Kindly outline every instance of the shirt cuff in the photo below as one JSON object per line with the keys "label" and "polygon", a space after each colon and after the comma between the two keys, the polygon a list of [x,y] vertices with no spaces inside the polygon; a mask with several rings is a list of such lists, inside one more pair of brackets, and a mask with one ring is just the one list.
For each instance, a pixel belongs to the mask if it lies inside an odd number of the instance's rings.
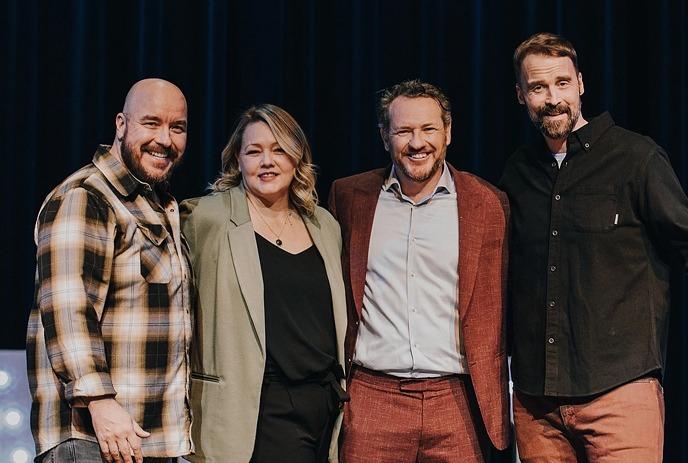
{"label": "shirt cuff", "polygon": [[66,400],[75,405],[82,403],[82,399],[109,395],[114,397],[116,393],[109,374],[104,372],[98,373],[91,373],[81,377],[76,380],[66,384],[64,392]]}

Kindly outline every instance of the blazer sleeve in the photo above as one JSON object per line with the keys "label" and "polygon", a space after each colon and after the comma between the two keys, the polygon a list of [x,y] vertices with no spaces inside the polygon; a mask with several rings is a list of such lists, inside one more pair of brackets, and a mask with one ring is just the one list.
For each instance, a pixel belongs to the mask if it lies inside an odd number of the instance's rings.
{"label": "blazer sleeve", "polygon": [[510,287],[511,283],[509,262],[510,226],[511,228],[510,215],[510,206],[507,195],[500,190],[498,194],[500,200],[500,204],[504,215],[504,225],[502,247],[502,290],[503,304],[505,309],[505,313],[503,331],[505,334],[506,351],[508,356],[512,355],[513,337],[511,329],[513,325],[512,320],[513,314],[510,305]]}
{"label": "blazer sleeve", "polygon": [[191,255],[193,260],[193,254],[196,247],[195,218],[193,214],[195,209],[198,205],[200,198],[193,198],[182,201],[179,206],[180,212],[181,230],[188,243],[191,250]]}
{"label": "blazer sleeve", "polygon": [[335,219],[338,219],[336,208],[336,195],[337,181],[334,181],[331,186],[328,199],[328,209]]}

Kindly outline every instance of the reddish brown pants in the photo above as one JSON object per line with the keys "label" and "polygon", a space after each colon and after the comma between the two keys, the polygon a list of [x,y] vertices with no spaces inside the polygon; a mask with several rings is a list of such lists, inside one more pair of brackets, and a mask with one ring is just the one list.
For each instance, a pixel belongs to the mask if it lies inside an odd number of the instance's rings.
{"label": "reddish brown pants", "polygon": [[454,376],[424,380],[406,380],[358,368],[353,371],[348,391],[352,400],[345,406],[340,461],[344,463],[472,463],[484,462],[481,450],[470,399],[471,389],[469,377]]}
{"label": "reddish brown pants", "polygon": [[568,463],[658,463],[662,461],[664,429],[664,405],[662,388],[657,379],[647,377],[626,384],[591,399],[567,399],[531,396],[518,392],[514,393],[514,416],[517,445],[522,463],[543,463],[547,462]]}

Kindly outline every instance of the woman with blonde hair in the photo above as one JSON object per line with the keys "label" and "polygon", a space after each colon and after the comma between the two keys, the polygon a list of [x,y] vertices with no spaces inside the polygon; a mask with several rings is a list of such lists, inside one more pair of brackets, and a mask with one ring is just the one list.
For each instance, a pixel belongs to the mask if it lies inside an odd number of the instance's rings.
{"label": "woman with blonde hair", "polygon": [[182,203],[183,230],[190,247],[199,296],[192,358],[191,393],[195,455],[189,459],[204,462],[317,462],[336,461],[340,408],[347,395],[343,389],[343,343],[346,325],[345,296],[340,263],[341,241],[339,225],[329,213],[318,206],[311,151],[302,129],[286,111],[274,105],[261,104],[244,111],[222,154],[222,173],[211,186],[212,194]]}

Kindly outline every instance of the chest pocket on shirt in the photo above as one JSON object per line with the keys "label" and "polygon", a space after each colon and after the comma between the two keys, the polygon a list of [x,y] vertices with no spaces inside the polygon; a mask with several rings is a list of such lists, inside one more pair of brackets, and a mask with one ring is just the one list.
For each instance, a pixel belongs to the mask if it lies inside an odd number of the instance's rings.
{"label": "chest pocket on shirt", "polygon": [[572,198],[573,202],[572,207],[572,213],[573,229],[584,232],[603,232],[611,230],[618,224],[617,195],[614,186],[598,186],[594,187],[579,188]]}
{"label": "chest pocket on shirt", "polygon": [[142,240],[140,251],[140,267],[141,275],[148,283],[161,284],[168,284],[171,280],[171,262],[170,255],[167,249],[166,239],[169,235],[163,226],[155,224],[138,224],[138,229],[143,235],[145,239]]}

